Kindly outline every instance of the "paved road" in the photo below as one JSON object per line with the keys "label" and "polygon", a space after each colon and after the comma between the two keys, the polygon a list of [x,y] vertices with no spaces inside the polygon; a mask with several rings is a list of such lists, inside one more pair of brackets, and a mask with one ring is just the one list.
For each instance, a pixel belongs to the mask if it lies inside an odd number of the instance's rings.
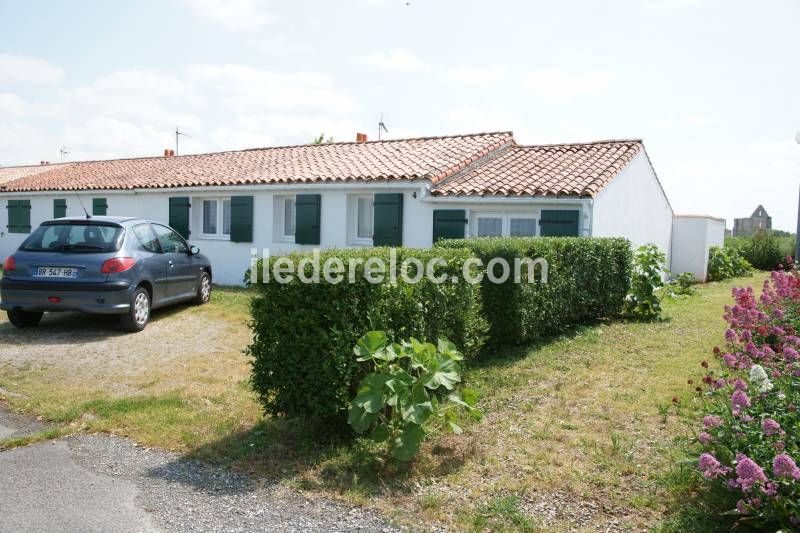
{"label": "paved road", "polygon": [[[188,461],[168,452],[142,448],[125,439],[102,435],[81,435],[0,452],[0,532],[39,531],[112,531],[116,533],[157,531],[394,531],[379,517],[370,512],[324,500],[308,501],[301,495],[279,485],[261,481],[198,461]],[[10,413],[0,408],[0,439],[41,430],[42,424]]]}

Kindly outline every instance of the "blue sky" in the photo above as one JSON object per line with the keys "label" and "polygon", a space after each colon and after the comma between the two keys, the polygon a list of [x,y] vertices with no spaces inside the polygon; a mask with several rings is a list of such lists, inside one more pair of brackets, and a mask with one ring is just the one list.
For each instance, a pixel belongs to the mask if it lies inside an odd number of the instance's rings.
{"label": "blue sky", "polygon": [[519,143],[549,143],[635,137],[644,139],[649,155],[677,213],[706,213],[727,218],[747,216],[762,202],[779,228],[794,230],[800,172],[800,147],[793,138],[800,127],[800,2],[793,0],[759,2],[702,0],[576,1],[358,0],[281,2],[269,0],[176,0],[125,2],[80,1],[62,2],[0,0],[0,166],[59,159],[59,147],[66,146],[71,160],[156,155],[173,146],[176,125],[191,136],[182,140],[181,153],[303,143],[323,131],[337,140],[353,140],[358,130],[375,137],[377,120],[383,112],[390,138],[512,129]]}

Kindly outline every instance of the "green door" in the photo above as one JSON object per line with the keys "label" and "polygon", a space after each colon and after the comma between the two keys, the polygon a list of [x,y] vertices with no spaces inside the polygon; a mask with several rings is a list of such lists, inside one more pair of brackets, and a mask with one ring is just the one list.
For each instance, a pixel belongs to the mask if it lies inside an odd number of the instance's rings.
{"label": "green door", "polygon": [[466,214],[466,210],[448,209],[436,209],[433,213],[433,241],[434,243],[441,239],[465,238],[465,227],[467,223]]}
{"label": "green door", "polygon": [[66,217],[66,213],[67,207],[66,199],[54,199],[53,204],[54,213],[53,216],[55,218],[61,218]]}
{"label": "green door", "polygon": [[185,239],[189,239],[190,231],[189,227],[190,211],[190,201],[189,197],[171,197],[169,200],[169,225],[174,229]]}
{"label": "green door", "polygon": [[107,207],[108,209],[106,198],[93,198],[92,203],[92,212],[93,216],[105,216],[107,213]]}
{"label": "green door", "polygon": [[297,194],[295,201],[296,212],[295,233],[295,244],[320,244],[320,228],[321,194]]}
{"label": "green door", "polygon": [[579,236],[579,210],[542,210],[540,220],[540,236]]}
{"label": "green door", "polygon": [[374,211],[373,242],[374,246],[402,246],[403,202],[403,193],[380,193],[374,195]]}

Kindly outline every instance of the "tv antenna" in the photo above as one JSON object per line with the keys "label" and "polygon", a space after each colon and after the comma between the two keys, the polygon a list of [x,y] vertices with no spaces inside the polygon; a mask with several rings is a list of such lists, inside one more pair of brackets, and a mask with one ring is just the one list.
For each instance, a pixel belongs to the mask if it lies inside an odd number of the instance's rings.
{"label": "tv antenna", "polygon": [[175,155],[179,155],[179,137],[182,136],[189,137],[190,139],[190,136],[184,133],[179,131],[178,127],[176,127],[175,134],[175,146],[176,144]]}
{"label": "tv antenna", "polygon": [[63,162],[66,156],[71,152],[67,151],[67,150],[65,146],[63,146],[59,149],[60,157],[60,161]]}
{"label": "tv antenna", "polygon": [[385,125],[383,117],[383,112],[378,123],[378,140],[381,140],[382,136],[382,132],[384,132],[388,134],[388,130]]}

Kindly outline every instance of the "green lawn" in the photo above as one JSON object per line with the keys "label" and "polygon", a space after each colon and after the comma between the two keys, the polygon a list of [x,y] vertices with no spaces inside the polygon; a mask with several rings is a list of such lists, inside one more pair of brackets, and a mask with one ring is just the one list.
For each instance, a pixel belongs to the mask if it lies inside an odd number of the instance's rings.
{"label": "green lawn", "polygon": [[[699,377],[700,362],[711,357],[711,347],[722,342],[724,304],[731,302],[730,287],[746,284],[760,286],[764,273],[751,278],[700,286],[696,295],[665,303],[665,321],[655,323],[607,322],[580,327],[527,348],[508,350],[468,370],[465,380],[482,393],[483,422],[468,424],[463,436],[435,435],[414,464],[406,466],[371,455],[369,443],[350,444],[335,435],[321,436],[304,422],[263,419],[247,381],[250,366],[242,351],[249,339],[246,323],[250,292],[236,289],[216,289],[212,305],[177,310],[160,318],[164,325],[179,327],[186,320],[225,325],[215,338],[220,347],[209,357],[171,346],[162,358],[149,352],[143,340],[141,364],[100,361],[94,367],[66,362],[0,364],[0,397],[12,406],[59,421],[72,431],[108,431],[271,477],[304,490],[375,506],[403,523],[439,522],[456,529],[493,530],[597,530],[615,523],[625,529],[657,526],[681,497],[680,442],[688,431],[675,411],[692,404],[692,389],[685,380]],[[127,346],[125,335],[103,341]],[[11,326],[0,320],[0,336]],[[680,398],[681,407],[673,406],[672,396]]]}

